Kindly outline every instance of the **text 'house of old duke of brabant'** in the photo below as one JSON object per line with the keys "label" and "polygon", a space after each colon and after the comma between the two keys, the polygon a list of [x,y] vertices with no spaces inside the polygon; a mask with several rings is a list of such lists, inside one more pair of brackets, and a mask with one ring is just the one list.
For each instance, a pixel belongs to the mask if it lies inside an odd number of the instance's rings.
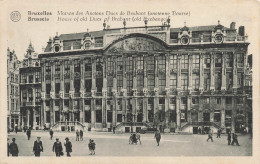
{"label": "text 'house of old duke of brabant'", "polygon": [[181,132],[197,133],[198,128],[212,128],[215,132],[217,128],[228,129],[239,132],[243,127],[248,128],[252,126],[252,111],[249,88],[246,76],[248,72],[247,63],[247,51],[249,43],[246,41],[247,37],[244,31],[244,27],[240,26],[237,33],[234,22],[230,23],[230,28],[225,27],[220,24],[216,25],[175,28],[170,28],[170,19],[166,23],[160,26],[147,26],[147,20],[144,27],[126,27],[126,21],[123,28],[111,29],[104,23],[104,29],[100,31],[87,32],[57,35],[49,40],[43,52],[39,55],[35,53],[31,44],[27,50],[26,57],[21,63],[20,72],[20,98],[21,104],[19,129],[25,126],[34,129],[41,129],[45,126],[54,130],[65,131],[79,129],[95,131],[111,131],[114,127],[117,132],[139,131],[142,127],[157,127],[169,132]]}

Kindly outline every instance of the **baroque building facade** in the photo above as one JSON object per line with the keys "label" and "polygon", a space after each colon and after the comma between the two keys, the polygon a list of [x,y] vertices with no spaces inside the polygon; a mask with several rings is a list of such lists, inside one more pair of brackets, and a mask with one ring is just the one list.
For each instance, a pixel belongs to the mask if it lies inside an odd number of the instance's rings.
{"label": "baroque building facade", "polygon": [[15,125],[16,126],[18,127],[20,123],[20,103],[19,84],[19,72],[20,62],[18,59],[14,50],[12,52],[8,47],[7,52],[7,127],[8,131],[11,131],[15,129]]}
{"label": "baroque building facade", "polygon": [[113,29],[107,28],[104,22],[104,29],[100,31],[56,35],[54,38],[50,38],[44,51],[38,57],[41,67],[32,70],[40,71],[41,81],[33,91],[34,95],[37,87],[41,88],[40,106],[34,107],[29,109],[27,124],[32,120],[41,128],[45,127],[57,130],[74,130],[79,128],[100,131],[110,131],[113,127],[118,131],[128,132],[132,130],[137,131],[144,127],[155,127],[171,131],[182,131],[192,133],[197,133],[199,128],[207,130],[209,128],[215,130],[219,128],[238,131],[248,126],[248,113],[245,104],[248,93],[244,91],[248,44],[243,25],[239,27],[238,32],[233,21],[229,28],[219,25],[190,27],[185,26],[181,28],[170,28],[170,19],[161,26],[147,26],[147,20],[144,27],[125,27],[126,21],[123,28]]}
{"label": "baroque building facade", "polygon": [[21,105],[20,103],[21,120],[20,124],[22,128],[40,129],[40,123],[41,101],[41,71],[40,62],[38,58],[38,54],[36,53],[35,52],[33,47],[31,43],[30,43],[28,47],[24,56],[25,58],[21,61],[21,65],[19,70],[20,78],[20,99]]}

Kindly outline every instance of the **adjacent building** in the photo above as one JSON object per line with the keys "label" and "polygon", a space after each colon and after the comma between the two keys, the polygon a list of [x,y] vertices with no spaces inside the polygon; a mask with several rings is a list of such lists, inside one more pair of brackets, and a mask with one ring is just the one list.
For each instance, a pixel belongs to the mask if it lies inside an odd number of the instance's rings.
{"label": "adjacent building", "polygon": [[20,102],[21,102],[20,106],[21,120],[20,124],[22,128],[25,128],[40,129],[40,123],[41,101],[41,68],[37,53],[35,53],[34,49],[31,43],[30,43],[28,47],[24,56],[25,58],[22,60],[21,65],[19,70],[20,80]]}
{"label": "adjacent building", "polygon": [[20,125],[20,103],[19,84],[19,72],[20,62],[18,59],[14,50],[12,52],[8,47],[7,52],[7,127],[8,131],[13,131],[16,125],[19,128],[18,126]]}

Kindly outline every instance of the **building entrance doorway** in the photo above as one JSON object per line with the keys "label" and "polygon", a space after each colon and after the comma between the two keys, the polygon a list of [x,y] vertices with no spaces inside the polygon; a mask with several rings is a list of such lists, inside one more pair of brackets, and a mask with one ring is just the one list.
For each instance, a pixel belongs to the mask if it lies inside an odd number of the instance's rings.
{"label": "building entrance doorway", "polygon": [[198,134],[198,127],[193,127],[193,134]]}

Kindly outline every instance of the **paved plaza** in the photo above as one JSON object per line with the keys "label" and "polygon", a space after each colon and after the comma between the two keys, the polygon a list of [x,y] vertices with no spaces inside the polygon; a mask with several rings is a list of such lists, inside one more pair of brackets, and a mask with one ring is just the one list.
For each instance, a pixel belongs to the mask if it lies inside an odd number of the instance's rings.
{"label": "paved plaza", "polygon": [[[154,138],[154,134],[141,134],[141,138],[142,144],[134,145],[129,145],[128,141],[130,134],[116,134],[100,132],[84,132],[84,141],[76,141],[76,134],[73,132],[68,133],[62,132],[54,132],[54,136],[52,140],[50,140],[49,131],[32,131],[32,135],[30,140],[27,139],[26,133],[22,132],[18,132],[18,134],[11,132],[8,136],[10,139],[15,137],[19,148],[19,156],[34,156],[33,151],[33,144],[37,136],[41,136],[41,140],[43,143],[44,152],[41,153],[41,156],[56,156],[52,149],[53,144],[58,137],[62,143],[66,142],[64,137],[68,137],[72,143],[72,156],[90,156],[89,154],[88,143],[90,138],[95,140],[96,144],[96,156],[166,156],[239,156],[252,156],[252,140],[249,135],[239,135],[238,140],[241,146],[227,146],[227,136],[222,134],[221,138],[216,138],[216,134],[213,135],[214,142],[206,141],[208,135],[184,135],[162,134],[161,144],[158,147]],[[65,151],[64,144],[62,149]]]}

